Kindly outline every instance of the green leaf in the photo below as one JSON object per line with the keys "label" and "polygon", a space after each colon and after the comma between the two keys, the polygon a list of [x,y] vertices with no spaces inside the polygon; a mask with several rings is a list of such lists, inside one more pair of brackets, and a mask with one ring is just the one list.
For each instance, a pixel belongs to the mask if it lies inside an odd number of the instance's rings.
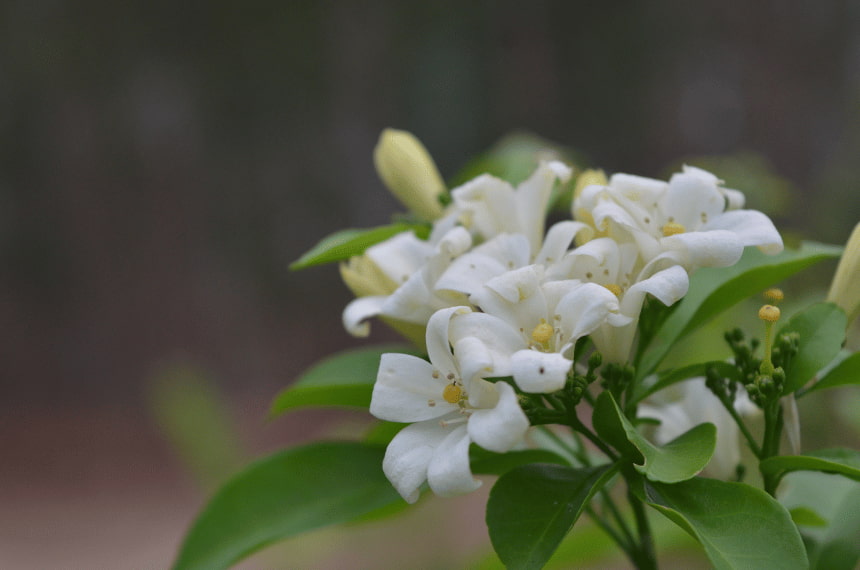
{"label": "green leaf", "polygon": [[580,469],[555,465],[531,464],[513,469],[500,477],[491,491],[487,505],[486,520],[492,544],[502,562],[509,568],[521,569],[540,568],[546,563],[580,515],[590,499],[614,475],[616,468],[610,465]]}
{"label": "green leaf", "polygon": [[709,462],[716,446],[716,427],[710,423],[701,423],[660,448],[643,437],[627,418],[622,414],[610,392],[604,391],[598,398],[595,405],[592,422],[597,433],[623,454],[633,459],[635,468],[650,480],[671,483],[690,479],[700,472]]}
{"label": "green leaf", "polygon": [[691,278],[689,291],[656,334],[637,368],[638,377],[643,378],[654,371],[669,351],[676,341],[704,324],[712,318],[744,299],[757,294],[780,281],[818,262],[838,257],[843,248],[805,241],[799,249],[787,249],[777,255],[767,256],[755,248],[747,248],[741,260],[734,266],[723,268],[705,268],[697,270]]}
{"label": "green leaf", "polygon": [[346,229],[338,231],[324,238],[312,248],[289,266],[290,270],[298,270],[329,263],[345,260],[356,255],[360,255],[368,248],[400,233],[408,231],[415,231],[417,235],[423,239],[427,237],[428,231],[427,226],[397,222],[389,225],[366,229]]}
{"label": "green leaf", "polygon": [[781,488],[781,502],[792,511],[799,508],[811,509],[827,522],[826,526],[818,527],[805,527],[802,531],[806,545],[811,568],[818,570],[854,570],[860,557],[860,543],[857,539],[860,534],[860,486],[856,482],[841,476],[812,471],[799,471],[787,474]]}
{"label": "green leaf", "polygon": [[796,507],[789,511],[792,520],[796,525],[801,526],[824,527],[828,524],[826,520],[822,518],[819,514],[810,508],[806,507]]}
{"label": "green leaf", "polygon": [[784,394],[792,393],[803,386],[838,355],[845,339],[846,324],[847,318],[843,310],[833,303],[816,303],[791,317],[779,331],[778,335],[794,332],[799,333],[799,342],[798,353],[792,358],[786,374]]}
{"label": "green leaf", "polygon": [[415,354],[414,349],[405,345],[387,345],[356,349],[352,349],[337,353],[319,362],[303,374],[295,383],[281,391],[274,399],[270,412],[270,418],[296,408],[315,406],[342,406],[367,408],[370,403],[373,386],[376,379],[381,355],[388,352],[397,352]]}
{"label": "green leaf", "polygon": [[540,449],[532,449],[499,453],[491,452],[473,445],[470,451],[470,457],[472,472],[476,474],[484,474],[501,475],[517,467],[528,464],[537,463],[568,465],[564,459],[552,451]]}
{"label": "green leaf", "polygon": [[632,401],[636,403],[659,391],[677,383],[695,377],[704,376],[709,368],[715,368],[718,373],[726,378],[738,380],[738,372],[736,366],[724,361],[711,361],[663,371],[656,376],[656,381],[651,384],[646,384],[644,381],[637,384],[638,389]]}
{"label": "green leaf", "polygon": [[787,456],[777,456],[765,459],[760,464],[760,469],[763,475],[777,474],[781,478],[790,471],[819,471],[844,476],[860,482],[860,452],[850,449],[838,448],[812,452],[803,455]]}
{"label": "green leaf", "polygon": [[804,392],[799,392],[798,395],[804,395],[817,390],[848,385],[860,385],[860,351],[849,356],[825,373],[821,379]]}
{"label": "green leaf", "polygon": [[742,483],[734,483],[699,477],[674,484],[646,483],[646,495],[649,504],[688,532],[702,544],[710,561],[717,570],[758,570],[765,568],[787,570],[808,568],[805,549],[799,533],[787,510],[764,491]]}
{"label": "green leaf", "polygon": [[283,451],[254,463],[222,487],[212,498],[196,520],[185,538],[174,566],[174,570],[227,568],[257,550],[278,540],[309,530],[331,524],[347,522],[401,499],[382,473],[383,449],[350,442],[325,442]]}

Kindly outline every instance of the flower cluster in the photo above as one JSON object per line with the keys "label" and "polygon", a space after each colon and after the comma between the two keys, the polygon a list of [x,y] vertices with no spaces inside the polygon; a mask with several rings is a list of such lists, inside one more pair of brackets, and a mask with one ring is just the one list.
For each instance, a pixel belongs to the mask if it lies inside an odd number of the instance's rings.
{"label": "flower cluster", "polygon": [[669,306],[687,294],[690,273],[701,267],[726,267],[738,262],[745,246],[757,246],[768,254],[782,251],[782,239],[770,220],[760,212],[743,209],[743,193],[725,188],[715,176],[698,168],[686,167],[667,182],[624,174],[583,173],[573,200],[570,218],[545,227],[554,186],[571,182],[572,169],[559,161],[542,161],[532,175],[517,187],[486,173],[446,193],[432,161],[417,141],[406,133],[386,132],[377,151],[377,167],[386,183],[409,204],[423,204],[412,211],[433,224],[427,240],[407,231],[371,247],[342,266],[342,276],[358,297],[345,308],[344,327],[357,337],[369,334],[369,318],[378,317],[425,345],[430,361],[404,354],[383,354],[370,406],[371,413],[384,420],[409,423],[390,443],[382,468],[405,500],[414,503],[425,480],[437,495],[448,496],[471,491],[480,484],[470,471],[469,450],[471,442],[493,452],[507,452],[521,443],[530,423],[518,394],[550,394],[564,388],[573,376],[573,349],[579,339],[589,336],[605,362],[623,364],[630,360],[640,316],[647,294]]}

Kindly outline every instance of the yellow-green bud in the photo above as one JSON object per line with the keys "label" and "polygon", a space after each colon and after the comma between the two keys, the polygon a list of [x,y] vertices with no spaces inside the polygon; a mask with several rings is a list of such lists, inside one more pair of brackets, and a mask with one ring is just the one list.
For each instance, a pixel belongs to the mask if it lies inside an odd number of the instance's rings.
{"label": "yellow-green bud", "polygon": [[584,188],[591,185],[595,185],[604,186],[608,184],[607,178],[603,170],[593,169],[589,169],[584,171],[577,177],[573,196],[578,198]]}
{"label": "yellow-green bud", "polygon": [[860,223],[857,223],[849,238],[833,279],[828,295],[827,300],[836,304],[846,312],[849,326],[860,313]]}
{"label": "yellow-green bud", "polygon": [[440,198],[446,191],[446,186],[433,160],[424,146],[414,135],[406,131],[391,129],[386,129],[381,133],[379,141],[374,151],[374,163],[379,176],[394,196],[412,212],[421,218],[430,221],[437,219],[442,215],[443,209]]}

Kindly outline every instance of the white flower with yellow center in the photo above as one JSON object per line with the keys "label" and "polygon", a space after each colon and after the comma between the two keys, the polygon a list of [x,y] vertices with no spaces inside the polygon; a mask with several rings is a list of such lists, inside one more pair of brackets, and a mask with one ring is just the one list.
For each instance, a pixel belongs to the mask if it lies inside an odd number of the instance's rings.
{"label": "white flower with yellow center", "polygon": [[621,242],[634,241],[638,246],[645,262],[667,253],[679,264],[691,271],[698,267],[722,267],[732,265],[738,261],[745,246],[757,246],[766,253],[777,253],[783,249],[782,239],[770,219],[759,211],[736,209],[743,205],[743,195],[737,191],[722,188],[716,176],[698,168],[686,167],[681,173],[677,173],[667,182],[625,174],[614,174],[606,186],[594,185],[586,187],[574,201],[573,210],[575,218],[594,223],[595,229]]}
{"label": "white flower with yellow center", "polygon": [[592,240],[570,252],[552,268],[554,279],[572,279],[599,285],[616,296],[619,306],[618,312],[626,318],[626,322],[606,321],[589,334],[606,362],[627,362],[633,344],[639,318],[646,295],[650,294],[666,305],[671,305],[686,295],[689,285],[688,273],[681,267],[675,264],[668,254],[662,254],[643,266],[637,246],[632,243],[618,243],[612,239],[603,237]]}
{"label": "white flower with yellow center", "polygon": [[412,503],[417,500],[420,486],[426,481],[436,495],[449,496],[470,492],[482,484],[471,473],[469,458],[469,445],[473,442],[488,450],[501,453],[508,451],[520,442],[529,426],[529,421],[519,406],[516,394],[511,386],[502,382],[493,384],[482,378],[494,374],[492,360],[481,342],[471,337],[451,338],[448,333],[453,322],[472,313],[466,306],[441,309],[428,320],[426,340],[429,361],[408,355],[391,353],[382,356],[369,411],[380,419],[397,422],[416,422],[400,431],[388,445],[383,463],[383,470],[392,484],[406,501]]}
{"label": "white flower with yellow center", "polygon": [[475,338],[481,341],[488,352],[497,375],[512,376],[520,389],[532,393],[550,393],[563,388],[572,365],[572,350],[576,340],[595,331],[605,323],[626,324],[630,320],[619,313],[618,298],[604,287],[575,280],[543,282],[543,266],[531,265],[498,276],[488,281],[481,290],[470,296],[472,303],[480,307],[483,312],[464,315],[452,322],[452,338]]}

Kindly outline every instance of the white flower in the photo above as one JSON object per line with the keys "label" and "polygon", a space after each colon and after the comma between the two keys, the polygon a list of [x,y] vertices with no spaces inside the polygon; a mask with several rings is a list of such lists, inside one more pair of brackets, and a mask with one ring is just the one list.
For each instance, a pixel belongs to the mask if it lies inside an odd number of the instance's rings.
{"label": "white flower", "polygon": [[369,248],[365,254],[387,278],[400,285],[390,294],[359,297],[348,304],[343,313],[343,322],[346,330],[355,336],[368,336],[369,324],[365,320],[377,316],[383,316],[409,323],[424,325],[432,314],[439,309],[468,303],[466,295],[452,293],[437,295],[435,283],[452,261],[471,246],[471,237],[464,228],[454,227],[434,244],[417,238],[412,232],[404,232]]}
{"label": "white flower", "polygon": [[[706,469],[713,475],[722,479],[728,479],[734,476],[741,458],[738,438],[740,434],[738,426],[718,398],[707,388],[703,376],[682,382],[676,386],[681,392],[681,397],[678,401],[653,404],[640,404],[638,411],[639,417],[655,419],[661,421],[654,434],[655,441],[661,445],[666,444],[697,425],[708,422],[713,423],[717,430],[717,441],[714,454]],[[758,409],[750,400],[745,390],[739,386],[734,405],[737,412],[742,415],[750,415],[758,413]]]}
{"label": "white flower", "polygon": [[416,422],[400,431],[390,443],[383,462],[383,470],[390,481],[405,500],[411,503],[417,500],[420,486],[426,480],[436,495],[450,496],[475,490],[481,484],[472,475],[469,463],[469,446],[472,441],[491,451],[506,452],[521,441],[529,425],[528,419],[519,406],[516,394],[511,386],[502,382],[494,384],[482,379],[493,372],[492,361],[481,341],[468,337],[450,339],[449,332],[451,323],[471,313],[467,306],[441,309],[428,320],[426,342],[430,362],[410,355],[389,353],[382,356],[370,407],[371,413],[381,419],[398,422]]}
{"label": "white flower", "polygon": [[503,233],[522,233],[529,241],[531,254],[535,255],[540,249],[544,234],[545,220],[552,189],[556,181],[567,182],[573,173],[569,167],[558,161],[541,162],[532,175],[515,189],[510,183],[487,174],[481,175],[451,191],[452,203],[448,211],[434,230],[444,232],[451,226],[460,223],[482,241]]}
{"label": "white flower", "polygon": [[620,322],[617,318],[604,323],[591,333],[591,337],[606,362],[627,362],[634,339],[639,318],[646,294],[651,294],[667,306],[673,304],[686,294],[689,284],[689,278],[685,270],[675,264],[666,254],[659,256],[643,267],[638,249],[634,243],[618,243],[612,239],[603,237],[592,240],[570,252],[552,269],[556,278],[574,279],[600,285],[617,296],[620,314],[627,318],[626,322]]}
{"label": "white flower", "polygon": [[643,177],[621,174],[613,174],[607,186],[587,186],[575,200],[573,208],[575,217],[584,221],[593,221],[596,229],[621,242],[633,241],[637,244],[646,263],[666,252],[689,272],[698,267],[720,267],[732,265],[738,261],[745,246],[757,246],[766,253],[777,253],[783,249],[782,240],[770,219],[759,211],[738,209],[743,203],[743,196],[738,191],[721,188],[718,178],[699,168],[685,167],[681,173],[674,174],[668,183]]}
{"label": "white flower", "polygon": [[618,313],[619,306],[617,297],[604,287],[575,280],[543,282],[543,266],[531,265],[492,278],[477,292],[470,296],[471,302],[480,307],[483,312],[464,315],[452,323],[452,338],[478,338],[483,343],[491,358],[496,375],[512,375],[520,390],[533,393],[549,393],[562,389],[572,365],[572,349],[576,340],[596,330],[606,322],[625,324],[630,320]]}

